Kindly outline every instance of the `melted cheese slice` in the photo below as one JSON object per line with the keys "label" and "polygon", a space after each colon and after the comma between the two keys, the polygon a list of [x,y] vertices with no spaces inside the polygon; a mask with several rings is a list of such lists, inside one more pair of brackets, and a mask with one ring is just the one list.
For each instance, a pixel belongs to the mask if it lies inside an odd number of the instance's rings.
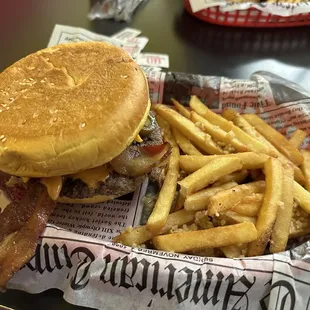
{"label": "melted cheese slice", "polygon": [[30,179],[30,177],[21,177],[22,181],[25,183],[27,183]]}
{"label": "melted cheese slice", "polygon": [[139,133],[134,140],[139,143],[143,142],[143,140],[140,136]]}
{"label": "melted cheese slice", "polygon": [[43,178],[40,180],[42,184],[44,184],[47,188],[48,193],[53,200],[57,200],[59,196],[62,186],[62,177],[60,176],[55,176],[57,177]]}
{"label": "melted cheese slice", "polygon": [[6,193],[2,190],[0,190],[0,213],[2,213],[7,206],[11,203],[11,200],[7,197]]}
{"label": "melted cheese slice", "polygon": [[102,181],[102,182],[106,180],[111,170],[106,166],[108,165],[104,165],[102,166],[82,171],[75,174],[70,175],[71,178],[76,179],[80,179],[85,183],[91,188],[97,188],[98,184],[98,182]]}

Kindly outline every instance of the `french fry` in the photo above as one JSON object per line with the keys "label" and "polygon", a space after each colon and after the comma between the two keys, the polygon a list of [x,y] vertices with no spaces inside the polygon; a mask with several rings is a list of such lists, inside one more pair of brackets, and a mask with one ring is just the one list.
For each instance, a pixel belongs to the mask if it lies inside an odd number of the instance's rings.
{"label": "french fry", "polygon": [[227,132],[231,132],[234,134],[235,138],[248,147],[249,150],[260,153],[267,153],[267,149],[263,144],[246,133],[236,126],[231,122],[218,115],[207,108],[196,96],[192,96],[190,100],[190,105],[191,109],[213,124],[219,126],[223,130]]}
{"label": "french fry", "polygon": [[206,248],[214,248],[250,242],[257,238],[257,232],[254,223],[241,223],[241,224],[212,228],[204,230],[184,232],[166,235],[158,236],[152,238],[152,242],[155,248],[159,250],[171,251],[181,253]]}
{"label": "french fry", "polygon": [[294,180],[293,186],[293,190],[294,198],[298,205],[304,210],[308,213],[310,213],[310,193],[306,190],[299,184],[295,181]]}
{"label": "french fry", "polygon": [[225,184],[224,184],[217,187],[213,187],[205,189],[204,189],[186,197],[184,204],[184,208],[188,211],[197,211],[201,210],[206,209],[210,198],[211,197],[217,193],[224,190],[229,189],[233,187],[239,185],[235,182],[230,182]]}
{"label": "french fry", "polygon": [[217,146],[210,136],[205,133],[195,126],[194,123],[189,120],[175,111],[161,104],[157,104],[152,106],[157,114],[167,121],[170,125],[178,130],[198,147],[202,150],[208,154],[222,154],[223,152],[221,148]]}
{"label": "french fry", "polygon": [[283,135],[270,126],[265,122],[258,116],[254,114],[245,114],[243,117],[262,135],[272,144],[285,156],[295,164],[298,166],[303,163],[303,157],[299,150],[292,145],[290,143]]}
{"label": "french fry", "polygon": [[263,136],[242,116],[235,112],[231,110],[227,110],[222,114],[225,118],[234,122],[234,124],[254,138],[264,144],[267,150],[267,154],[274,157],[278,158],[284,165],[288,164],[292,166],[294,170],[294,177],[297,182],[303,185],[305,183],[305,179],[300,169],[275,148],[267,139]]}
{"label": "french fry", "polygon": [[222,177],[212,185],[212,187],[216,187],[220,186],[229,182],[233,182],[240,183],[245,180],[248,175],[248,171],[246,170],[239,170],[241,171],[237,171]]}
{"label": "french fry", "polygon": [[243,169],[262,169],[269,156],[261,153],[247,152],[242,153],[231,154],[219,155],[198,156],[190,155],[184,155],[180,156],[180,168],[186,172],[191,173],[201,168],[207,164],[211,161],[217,158],[237,158],[242,161]]}
{"label": "french fry", "polygon": [[306,180],[305,183],[305,187],[309,192],[310,190],[310,152],[305,150],[301,150],[301,152],[304,157],[304,161],[302,165],[301,164],[301,169],[304,175]]}
{"label": "french fry", "polygon": [[294,172],[294,177],[295,181],[302,185],[304,185],[306,181],[304,176],[300,168],[298,167],[289,160],[283,155],[280,153],[279,152],[278,160],[284,165],[289,165],[293,168]]}
{"label": "french fry", "polygon": [[294,179],[294,171],[290,166],[286,166],[283,170],[282,200],[283,206],[279,207],[276,220],[273,229],[271,236],[270,247],[270,252],[275,253],[285,251],[289,235],[290,227],[292,218],[293,208],[293,201],[294,203],[293,195],[293,191],[292,191]]}
{"label": "french fry", "polygon": [[174,211],[177,211],[183,208],[184,204],[186,198],[179,192],[178,195],[175,206]]}
{"label": "french fry", "polygon": [[249,245],[247,256],[258,256],[263,254],[268,243],[272,232],[272,229],[276,220],[279,206],[283,204],[281,200],[282,198],[283,170],[282,165],[280,161],[274,158],[269,158],[265,165],[264,171],[266,178],[266,187],[265,194],[262,206],[259,213],[257,220],[256,227],[258,234],[257,240],[253,241]]}
{"label": "french fry", "polygon": [[297,205],[296,201],[294,201],[293,206],[293,213],[290,228],[289,239],[291,239],[301,237],[310,234],[310,214],[305,211],[300,207]]}
{"label": "french fry", "polygon": [[178,183],[180,186],[180,192],[186,197],[191,194],[213,183],[225,175],[229,174],[242,168],[242,162],[237,158],[217,158],[212,161],[200,169],[196,171],[179,182]]}
{"label": "french fry", "polygon": [[262,205],[264,195],[261,193],[256,193],[258,194],[253,194],[249,196],[245,196],[241,201],[241,202],[231,208],[231,210],[239,214],[247,216],[253,217],[257,216]]}
{"label": "french fry", "polygon": [[289,141],[294,147],[298,149],[306,137],[307,136],[306,132],[305,132],[301,130],[297,129],[292,135],[289,140]]}
{"label": "french fry", "polygon": [[177,182],[179,173],[179,160],[180,154],[179,149],[168,126],[164,124],[164,139],[171,144],[172,148],[168,164],[168,168],[165,179],[154,208],[148,220],[146,225],[148,230],[154,233],[159,232],[165,224],[173,203],[177,186]]}
{"label": "french fry", "polygon": [[192,155],[202,155],[202,154],[192,143],[175,128],[172,128],[172,131],[175,139],[180,148],[185,154]]}
{"label": "french fry", "polygon": [[266,155],[267,154],[274,157],[278,157],[278,152],[275,151],[273,146],[265,143],[266,139],[261,136],[255,129],[255,128],[250,125],[240,114],[232,110],[228,109],[223,112],[222,116],[228,120],[231,121],[238,127],[251,136],[255,139],[259,141],[263,144],[265,145],[267,151]]}
{"label": "french fry", "polygon": [[195,217],[195,212],[189,212],[183,209],[184,210],[181,210],[171,213],[168,217],[165,225],[161,232],[161,234],[164,233],[166,233],[175,226],[180,226],[182,225],[193,221]]}
{"label": "french fry", "polygon": [[278,156],[278,160],[284,165],[289,165],[293,168],[294,172],[294,177],[295,181],[302,185],[305,184],[306,181],[304,176],[300,168],[298,167],[288,159],[281,153],[279,152]]}
{"label": "french fry", "polygon": [[139,226],[131,229],[127,227],[126,231],[122,232],[118,235],[113,238],[113,242],[120,243],[129,246],[137,246],[143,244],[147,241],[151,239],[154,235],[148,230],[147,229],[146,225],[142,226]]}
{"label": "french fry", "polygon": [[162,129],[164,138],[171,144],[177,145],[177,144],[175,140],[172,133],[171,127],[168,122],[164,120],[161,116],[157,115],[156,116],[156,120],[161,129]]}
{"label": "french fry", "polygon": [[[151,240],[156,249],[182,253],[217,256],[223,254],[229,258],[262,255],[270,240],[270,253],[276,253],[285,250],[288,239],[310,234],[310,193],[305,189],[310,189],[310,152],[297,150],[307,134],[297,129],[289,141],[255,115],[241,115],[231,110],[227,110],[220,116],[208,109],[197,97],[193,96],[190,101],[191,111],[172,98],[176,110],[161,104],[153,105],[158,123],[164,134],[164,140],[172,145],[172,153],[167,159],[167,174],[154,209],[145,226],[127,229],[113,240],[131,246],[137,246]],[[180,188],[173,213],[171,208],[174,200],[178,183]],[[189,175],[178,182],[179,168]],[[180,156],[179,147],[187,155]],[[248,178],[256,181],[243,184]],[[190,230],[180,226],[188,224]]]}
{"label": "french fry", "polygon": [[265,181],[258,181],[240,185],[239,185],[227,190],[219,192],[210,198],[208,208],[208,214],[211,216],[217,215],[224,212],[229,210],[242,201],[243,198],[250,195],[254,193],[263,193],[265,190]]}
{"label": "french fry", "polygon": [[241,245],[232,245],[220,248],[221,250],[227,258],[243,258],[245,255],[247,251],[247,244],[243,244]]}
{"label": "french fry", "polygon": [[218,126],[215,125],[211,123],[195,112],[191,112],[191,114],[190,118],[195,124],[200,129],[208,134],[210,134],[210,136],[216,140],[222,141],[228,145],[231,145],[236,151],[240,152],[244,152],[248,150],[246,146],[237,139],[235,137],[233,133],[231,132],[227,132],[223,130]]}
{"label": "french fry", "polygon": [[292,229],[290,230],[289,239],[293,239],[308,235],[310,234],[310,226],[308,227],[301,227],[298,229]]}
{"label": "french fry", "polygon": [[230,224],[228,225],[234,224],[246,222],[250,222],[254,224],[255,226],[256,222],[256,217],[247,216],[238,214],[238,213],[232,211],[228,211],[224,213],[222,213],[217,219],[216,217],[217,222],[224,223],[226,224],[224,225]]}
{"label": "french fry", "polygon": [[189,119],[190,117],[190,113],[189,109],[188,109],[182,105],[176,100],[172,98],[171,99],[171,100],[175,107],[178,112],[185,117]]}
{"label": "french fry", "polygon": [[[113,241],[116,242],[121,243],[128,246],[135,246],[143,244],[152,238],[153,234],[147,229],[146,225],[142,226],[130,229],[127,229],[118,236],[114,237]],[[194,221],[195,217],[195,212],[190,212],[183,210],[181,210],[176,212],[169,214],[165,225],[160,232],[161,234],[169,232],[170,229],[175,226],[180,226],[187,223]]]}

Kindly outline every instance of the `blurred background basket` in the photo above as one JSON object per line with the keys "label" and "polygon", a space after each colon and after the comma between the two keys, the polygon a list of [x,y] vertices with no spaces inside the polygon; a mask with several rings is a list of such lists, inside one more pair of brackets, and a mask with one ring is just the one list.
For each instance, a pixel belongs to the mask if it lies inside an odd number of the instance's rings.
{"label": "blurred background basket", "polygon": [[238,10],[230,12],[221,12],[219,6],[208,8],[195,13],[192,12],[191,7],[189,0],[184,0],[184,5],[186,10],[192,15],[206,22],[214,24],[235,27],[290,27],[299,26],[310,25],[310,13],[306,13],[285,17],[275,15],[263,12],[257,9],[252,8],[245,10]]}

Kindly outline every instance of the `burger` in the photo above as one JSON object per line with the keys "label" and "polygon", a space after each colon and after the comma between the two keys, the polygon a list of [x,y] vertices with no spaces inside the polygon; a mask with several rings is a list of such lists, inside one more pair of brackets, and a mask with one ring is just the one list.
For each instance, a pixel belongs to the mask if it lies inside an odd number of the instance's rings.
{"label": "burger", "polygon": [[147,80],[142,70],[126,52],[110,44],[99,42],[83,42],[58,45],[42,50],[28,56],[15,63],[0,74],[0,170],[12,176],[8,183],[12,185],[19,182],[27,182],[32,178],[39,179],[46,187],[51,198],[60,202],[77,203],[96,203],[115,198],[134,191],[152,169],[162,162],[169,152],[169,145],[163,143],[161,132],[150,109],[150,104]]}
{"label": "burger", "polygon": [[0,74],[0,188],[7,198],[5,205],[0,207],[0,290],[5,290],[7,281],[35,254],[36,243],[56,205],[56,201],[71,203],[97,203],[118,197],[134,191],[148,175],[163,168],[169,153],[169,145],[163,142],[161,131],[150,109],[148,86],[144,73],[126,52],[109,44],[97,42],[85,42],[60,45],[42,50],[28,56],[15,63]]}

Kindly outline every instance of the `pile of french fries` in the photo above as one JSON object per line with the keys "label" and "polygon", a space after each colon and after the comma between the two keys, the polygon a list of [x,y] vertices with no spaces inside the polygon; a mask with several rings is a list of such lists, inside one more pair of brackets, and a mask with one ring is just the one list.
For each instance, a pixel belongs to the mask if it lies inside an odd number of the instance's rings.
{"label": "pile of french fries", "polygon": [[[146,224],[135,228],[129,228],[114,238],[114,242],[119,242],[129,246],[139,246],[147,244],[156,249],[190,254],[205,253],[230,257],[258,256],[267,253],[275,253],[285,251],[289,239],[307,235],[310,231],[310,152],[299,149],[307,134],[297,129],[289,140],[254,114],[239,114],[232,110],[225,110],[222,115],[216,114],[206,107],[197,97],[193,96],[190,101],[189,110],[173,99],[174,108],[159,104],[152,105],[159,124],[163,131],[165,141],[169,142],[172,148],[166,171],[166,176],[155,206]],[[175,202],[176,191],[178,195]]]}

